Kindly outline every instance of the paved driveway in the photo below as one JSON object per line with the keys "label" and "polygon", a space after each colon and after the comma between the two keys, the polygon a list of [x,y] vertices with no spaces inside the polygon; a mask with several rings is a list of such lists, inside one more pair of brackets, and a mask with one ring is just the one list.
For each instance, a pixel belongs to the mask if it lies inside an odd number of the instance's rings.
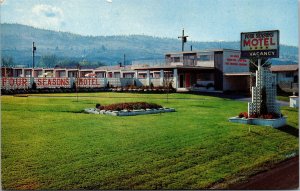
{"label": "paved driveway", "polygon": [[299,189],[299,156],[296,156],[296,157],[289,159],[278,164],[274,165],[274,167],[270,169],[265,172],[260,173],[254,176],[249,178],[246,183],[236,184],[238,185],[233,185],[228,189],[239,190],[266,190],[289,189]]}

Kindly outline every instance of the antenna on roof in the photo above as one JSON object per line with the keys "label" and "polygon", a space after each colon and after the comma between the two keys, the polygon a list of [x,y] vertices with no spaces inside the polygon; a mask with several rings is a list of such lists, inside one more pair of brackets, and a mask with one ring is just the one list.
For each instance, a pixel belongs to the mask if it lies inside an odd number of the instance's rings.
{"label": "antenna on roof", "polygon": [[125,68],[125,61],[126,55],[124,53],[123,61],[123,65]]}
{"label": "antenna on roof", "polygon": [[182,36],[177,37],[182,39],[182,53],[184,50],[184,43],[188,42],[187,41],[187,37],[189,36],[185,36],[184,33],[184,27],[182,31]]}

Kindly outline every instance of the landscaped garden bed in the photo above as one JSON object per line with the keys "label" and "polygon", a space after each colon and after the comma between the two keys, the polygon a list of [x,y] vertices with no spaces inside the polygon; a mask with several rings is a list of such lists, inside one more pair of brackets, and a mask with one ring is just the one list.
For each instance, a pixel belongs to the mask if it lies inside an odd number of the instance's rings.
{"label": "landscaped garden bed", "polygon": [[127,103],[120,103],[103,106],[99,106],[101,105],[97,103],[96,108],[88,108],[84,110],[85,113],[96,114],[101,114],[117,116],[132,116],[137,115],[152,114],[168,112],[173,112],[176,110],[173,108],[165,108],[160,105],[152,103],[140,102],[131,102]]}
{"label": "landscaped garden bed", "polygon": [[255,125],[266,126],[270,126],[276,128],[278,128],[284,126],[286,123],[286,118],[288,117],[283,116],[279,116],[273,113],[269,113],[264,115],[258,115],[256,114],[252,115],[248,115],[248,113],[247,112],[243,112],[239,114],[239,116],[229,118],[229,120],[230,122],[246,124]]}

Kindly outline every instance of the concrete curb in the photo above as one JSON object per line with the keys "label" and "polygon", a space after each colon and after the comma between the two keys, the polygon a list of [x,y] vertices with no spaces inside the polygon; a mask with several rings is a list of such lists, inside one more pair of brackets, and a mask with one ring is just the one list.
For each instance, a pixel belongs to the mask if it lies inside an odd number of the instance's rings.
{"label": "concrete curb", "polygon": [[286,122],[287,117],[285,116],[282,117],[277,119],[268,119],[254,118],[250,118],[246,119],[246,118],[233,117],[229,118],[229,121],[235,123],[248,124],[253,125],[266,126],[270,126],[274,128],[278,128],[283,126],[287,123]]}
{"label": "concrete curb", "polygon": [[138,110],[134,110],[130,111],[126,110],[117,111],[113,111],[99,110],[95,108],[88,108],[84,110],[85,113],[94,114],[101,114],[115,116],[133,116],[138,115],[153,114],[169,112],[175,112],[175,109],[173,108],[165,108],[153,109],[149,109],[143,110],[145,109]]}

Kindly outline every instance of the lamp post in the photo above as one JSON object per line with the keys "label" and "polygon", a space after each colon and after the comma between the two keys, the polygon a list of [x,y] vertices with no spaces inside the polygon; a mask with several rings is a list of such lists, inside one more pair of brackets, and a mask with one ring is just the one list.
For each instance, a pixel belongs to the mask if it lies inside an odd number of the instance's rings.
{"label": "lamp post", "polygon": [[79,86],[78,88],[79,84],[79,79],[80,75],[79,77],[80,73],[80,64],[77,64],[77,70],[76,83],[76,89],[77,103],[78,101],[78,90]]}
{"label": "lamp post", "polygon": [[33,56],[32,64],[32,68],[36,67],[35,66],[35,53],[36,49],[35,42],[33,42],[32,47],[32,58]]}

